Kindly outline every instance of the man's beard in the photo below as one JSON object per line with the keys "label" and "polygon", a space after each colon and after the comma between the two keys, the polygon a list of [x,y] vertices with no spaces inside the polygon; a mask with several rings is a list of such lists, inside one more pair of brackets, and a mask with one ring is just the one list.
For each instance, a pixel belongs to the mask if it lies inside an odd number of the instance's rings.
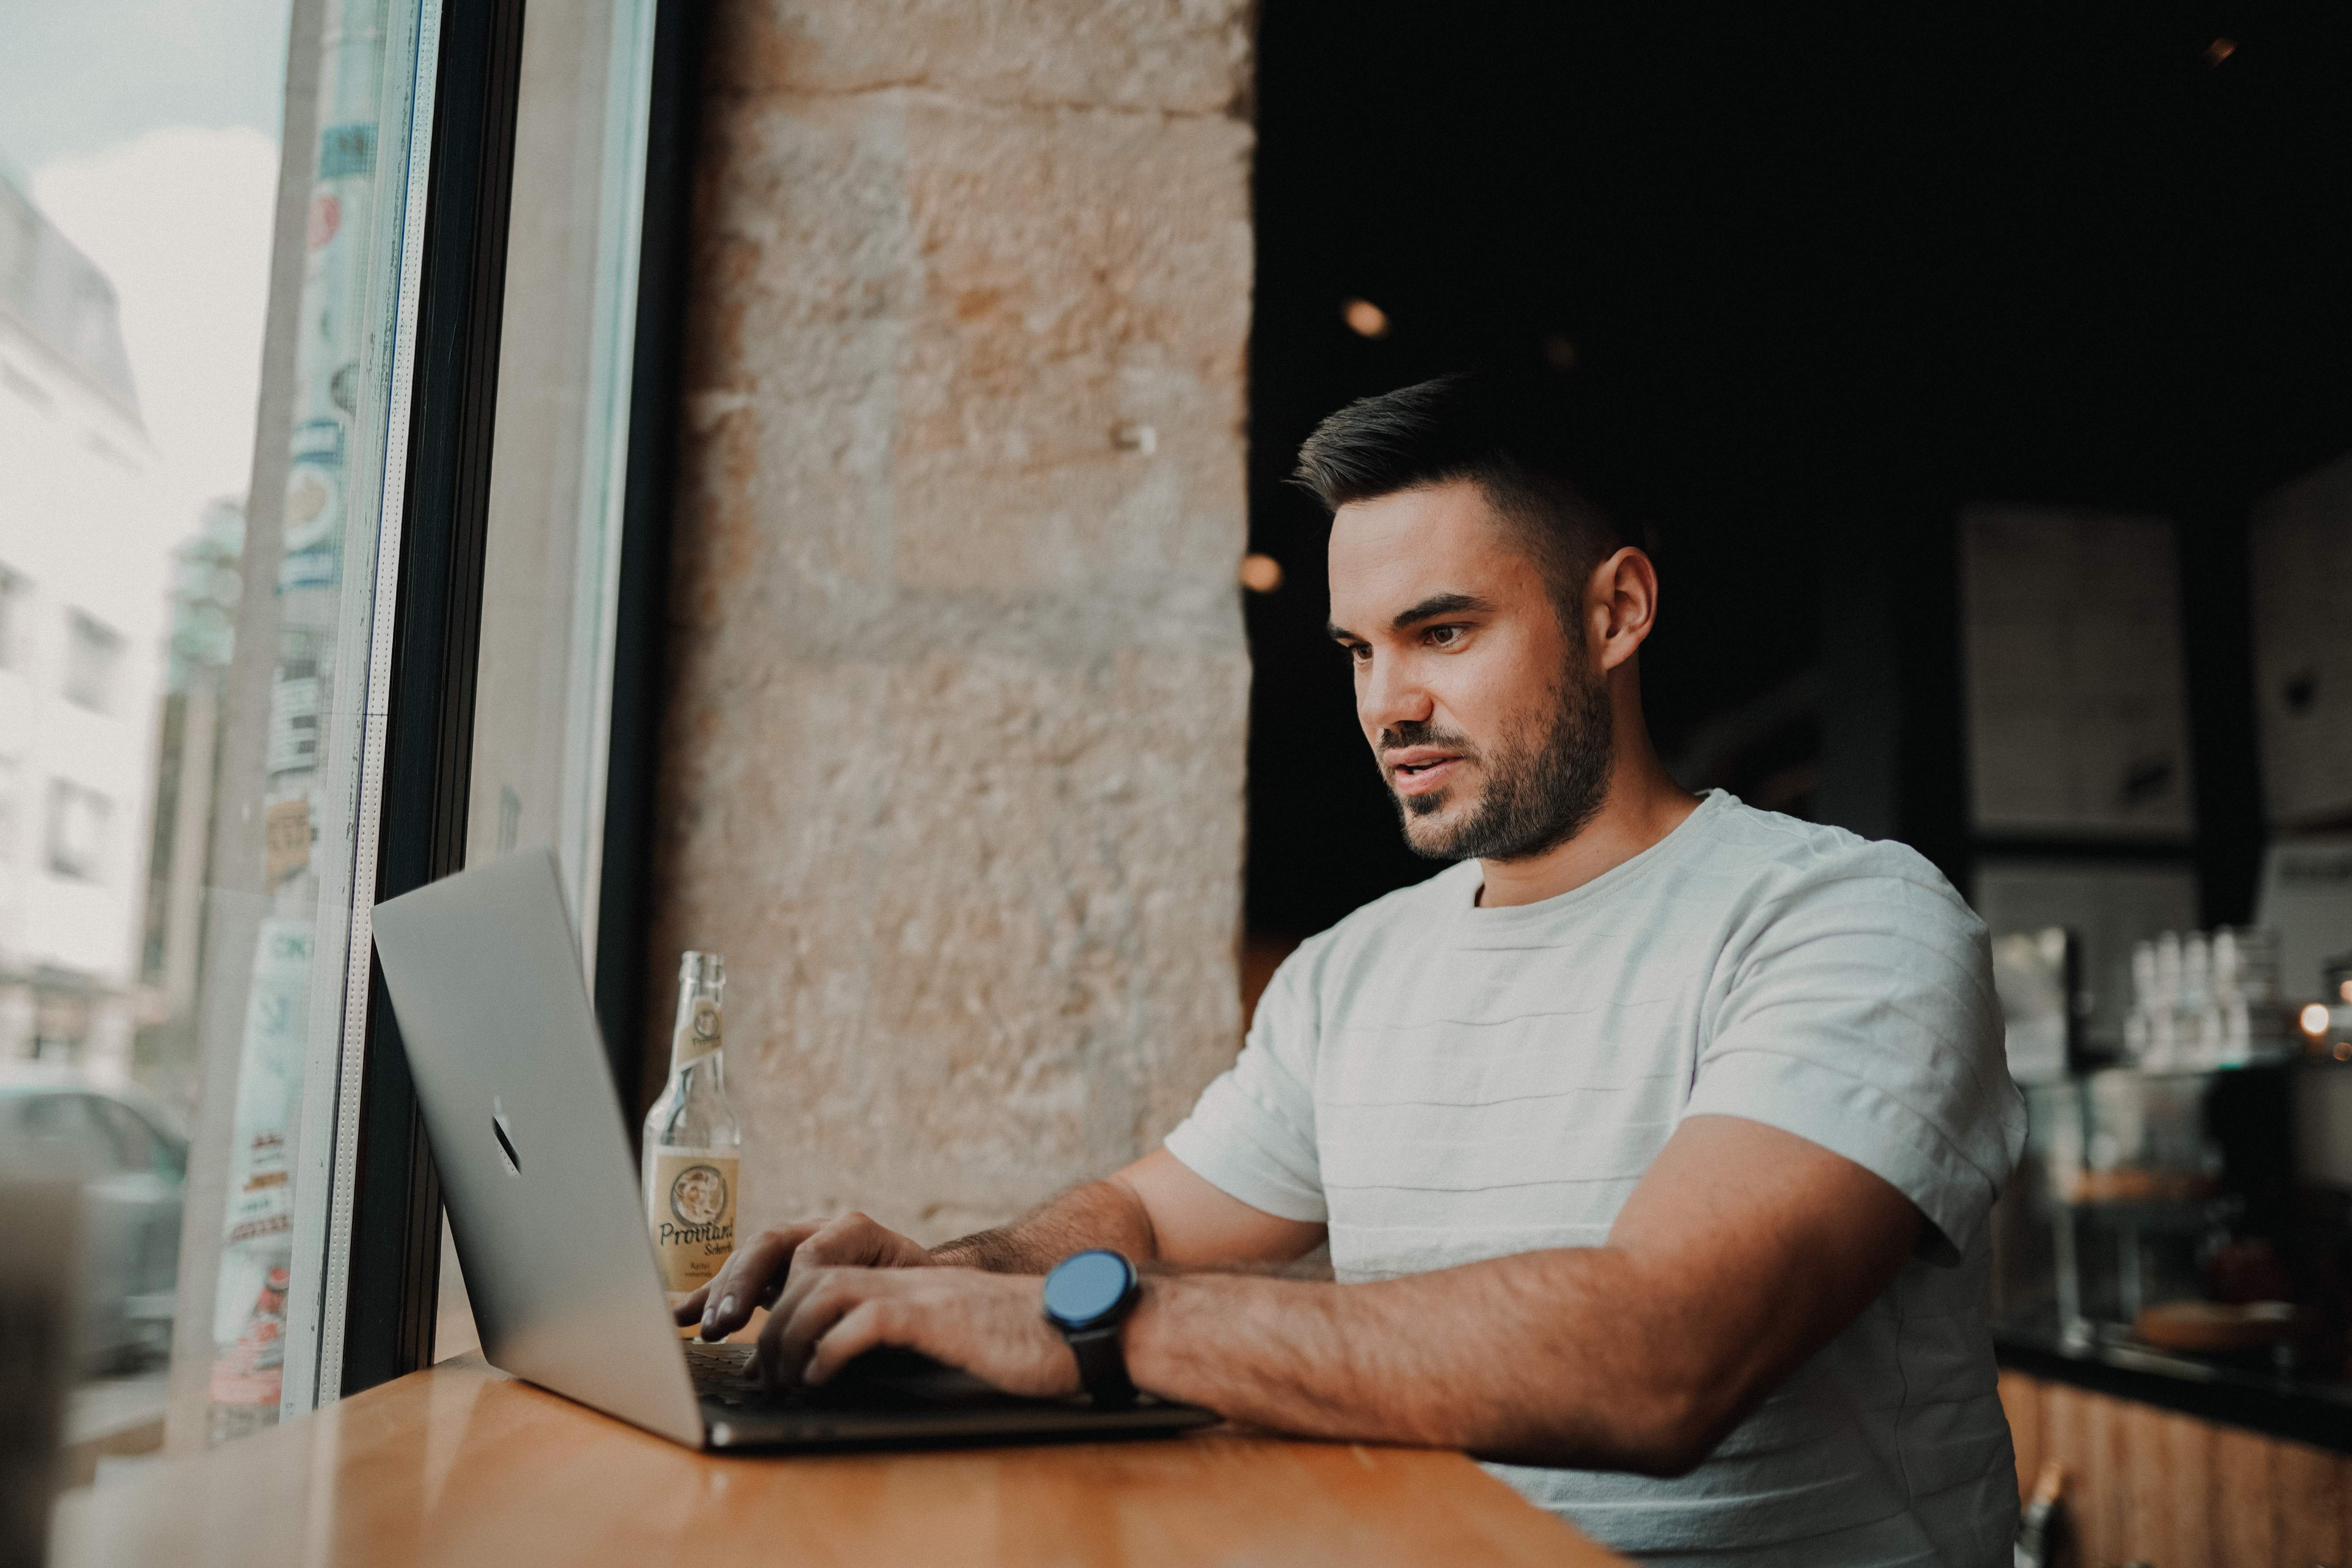
{"label": "man's beard", "polygon": [[[1448,788],[1412,797],[1394,795],[1407,845],[1415,853],[1431,859],[1512,861],[1538,856],[1569,840],[1597,814],[1606,794],[1612,752],[1612,715],[1605,684],[1569,671],[1556,689],[1548,724],[1523,744],[1506,742],[1486,768],[1486,788],[1468,818],[1449,828],[1423,820],[1443,809],[1454,793]],[[1438,732],[1423,722],[1407,722],[1381,731],[1381,752],[1414,745],[1439,745],[1473,760],[1478,755],[1463,738]]]}

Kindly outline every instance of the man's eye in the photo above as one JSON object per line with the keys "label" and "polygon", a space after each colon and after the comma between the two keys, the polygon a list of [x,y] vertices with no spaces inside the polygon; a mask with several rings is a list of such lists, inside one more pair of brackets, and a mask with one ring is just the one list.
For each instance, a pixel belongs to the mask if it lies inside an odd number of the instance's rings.
{"label": "man's eye", "polygon": [[1453,626],[1442,626],[1430,628],[1425,635],[1427,641],[1437,647],[1448,647],[1459,641],[1463,628]]}
{"label": "man's eye", "polygon": [[1368,645],[1347,645],[1345,651],[1351,661],[1358,664],[1369,663],[1371,651]]}

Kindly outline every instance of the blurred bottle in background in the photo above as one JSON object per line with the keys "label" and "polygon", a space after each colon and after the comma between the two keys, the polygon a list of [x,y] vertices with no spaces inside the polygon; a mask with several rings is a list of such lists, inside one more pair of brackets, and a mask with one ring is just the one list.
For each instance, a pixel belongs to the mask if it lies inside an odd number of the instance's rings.
{"label": "blurred bottle in background", "polygon": [[2132,963],[2133,994],[2125,1026],[2126,1060],[2147,1072],[2189,1071],[2242,1065],[2283,1054],[2286,1033],[2279,996],[2275,937],[2266,930],[2221,927],[2210,933],[2168,931],[2135,946]]}

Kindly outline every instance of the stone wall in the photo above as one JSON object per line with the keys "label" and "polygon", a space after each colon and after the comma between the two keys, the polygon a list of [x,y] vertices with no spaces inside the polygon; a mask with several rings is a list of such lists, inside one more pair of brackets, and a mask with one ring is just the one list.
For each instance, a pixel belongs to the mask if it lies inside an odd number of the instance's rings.
{"label": "stone wall", "polygon": [[747,1121],[746,1223],[857,1206],[929,1240],[992,1222],[1150,1149],[1234,1052],[1247,663],[1234,574],[1244,542],[1244,378],[1250,289],[1250,9],[1235,0],[725,0],[713,6],[701,152],[661,800],[651,1075],[662,1068],[677,951],[706,946],[727,955],[730,1086]]}

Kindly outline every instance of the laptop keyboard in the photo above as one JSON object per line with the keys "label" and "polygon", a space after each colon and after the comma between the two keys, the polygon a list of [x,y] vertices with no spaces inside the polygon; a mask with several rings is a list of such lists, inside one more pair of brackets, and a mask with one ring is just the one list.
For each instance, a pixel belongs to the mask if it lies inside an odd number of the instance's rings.
{"label": "laptop keyboard", "polygon": [[750,1345],[689,1342],[685,1344],[687,1363],[697,1396],[716,1398],[730,1405],[777,1403],[774,1396],[765,1394],[751,1375],[755,1349]]}

